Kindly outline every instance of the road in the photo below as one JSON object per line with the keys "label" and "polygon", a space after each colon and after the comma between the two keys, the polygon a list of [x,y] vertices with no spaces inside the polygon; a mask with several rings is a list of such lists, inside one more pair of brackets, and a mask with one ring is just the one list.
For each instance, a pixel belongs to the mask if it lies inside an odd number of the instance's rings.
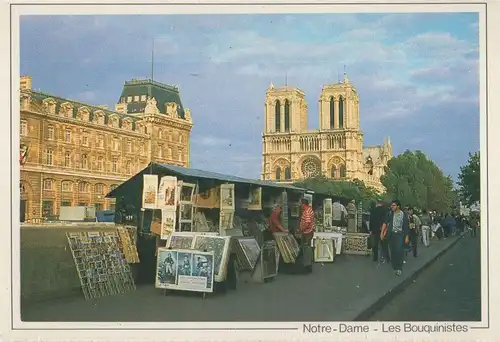
{"label": "road", "polygon": [[412,284],[399,294],[387,305],[371,317],[369,321],[481,321],[481,285],[480,262],[480,239],[467,237],[459,242],[440,258],[418,276]]}
{"label": "road", "polygon": [[[374,263],[370,257],[354,255],[342,255],[333,263],[315,264],[313,273],[309,275],[298,275],[280,274],[273,281],[263,284],[251,282],[249,278],[240,278],[237,291],[231,290],[224,294],[214,294],[203,300],[199,293],[172,291],[168,296],[164,296],[162,291],[154,288],[154,284],[138,286],[136,291],[92,300],[85,300],[82,296],[65,300],[57,300],[22,306],[22,321],[60,321],[143,322],[216,321],[220,322],[257,321],[277,322],[290,321],[351,321],[381,297],[438,255],[455,241],[454,238],[442,241],[434,241],[428,249],[422,250],[418,258],[408,260],[402,277],[395,276],[389,265]],[[445,255],[453,252],[447,251]]]}

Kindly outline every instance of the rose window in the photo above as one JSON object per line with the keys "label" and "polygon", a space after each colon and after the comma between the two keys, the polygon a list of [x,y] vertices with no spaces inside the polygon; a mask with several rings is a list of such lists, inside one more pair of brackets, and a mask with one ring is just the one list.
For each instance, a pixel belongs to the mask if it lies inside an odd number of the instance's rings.
{"label": "rose window", "polygon": [[303,174],[305,178],[310,178],[319,176],[321,167],[320,166],[319,161],[313,158],[306,158],[302,163],[301,168],[302,174]]}

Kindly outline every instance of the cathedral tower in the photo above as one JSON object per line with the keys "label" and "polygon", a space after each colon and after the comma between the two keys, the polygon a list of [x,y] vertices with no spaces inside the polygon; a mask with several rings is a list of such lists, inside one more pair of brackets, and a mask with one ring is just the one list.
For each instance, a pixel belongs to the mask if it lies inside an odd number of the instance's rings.
{"label": "cathedral tower", "polygon": [[343,83],[339,83],[323,86],[319,101],[319,110],[320,116],[319,120],[320,124],[320,130],[340,130],[345,129],[356,130],[360,130],[359,109],[359,97],[354,86],[349,81],[345,74]]}
{"label": "cathedral tower", "polygon": [[305,98],[305,94],[297,88],[293,88],[287,87],[277,88],[271,83],[266,93],[265,112],[265,133],[275,133],[296,132],[307,131],[307,104]]}

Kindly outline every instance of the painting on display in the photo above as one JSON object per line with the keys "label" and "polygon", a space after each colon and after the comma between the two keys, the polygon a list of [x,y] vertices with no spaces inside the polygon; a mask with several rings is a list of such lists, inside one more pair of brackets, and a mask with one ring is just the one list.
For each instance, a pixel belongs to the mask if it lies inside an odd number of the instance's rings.
{"label": "painting on display", "polygon": [[142,204],[142,208],[149,209],[155,209],[157,206],[158,182],[158,175],[143,175],[143,185]]}
{"label": "painting on display", "polygon": [[323,201],[323,221],[324,227],[326,227],[330,228],[332,225],[332,211],[333,209],[332,204],[332,199],[328,198]]}
{"label": "painting on display", "polygon": [[300,216],[300,204],[296,203],[297,204],[292,204],[290,207],[291,216],[297,218]]}
{"label": "painting on display", "polygon": [[214,253],[214,278],[216,282],[220,282],[224,281],[226,277],[227,265],[229,259],[230,245],[230,237],[213,236],[205,235],[195,235],[193,246],[192,248],[199,251],[206,251]]}
{"label": "painting on display", "polygon": [[261,250],[259,245],[255,238],[251,237],[239,237],[234,239],[237,258],[241,269],[245,269],[252,270],[257,263]]}
{"label": "painting on display", "polygon": [[333,240],[335,254],[337,255],[341,254],[343,237],[342,233],[332,232],[316,232],[314,235],[313,242],[312,240],[311,242],[311,246],[313,247],[315,242],[314,241],[316,239],[329,239]]}
{"label": "painting on display", "polygon": [[174,231],[175,233],[176,216],[176,212],[177,211],[165,208],[161,210],[161,231],[160,235],[162,240],[166,240]]}
{"label": "painting on display", "polygon": [[[127,262],[130,263],[138,263],[140,262],[136,245],[136,237],[135,239],[136,231],[136,227],[128,227],[124,226],[122,227],[118,227],[117,230],[121,243],[121,250],[123,253]],[[110,242],[113,240],[107,235],[104,236],[106,242]]]}
{"label": "painting on display", "polygon": [[216,208],[220,206],[220,192],[218,188],[212,188],[194,195],[193,197],[193,201],[197,208]]}
{"label": "painting on display", "polygon": [[181,249],[191,249],[194,241],[194,233],[188,233],[176,232],[169,236],[169,237],[166,244],[166,248]]}
{"label": "painting on display", "polygon": [[220,210],[219,217],[219,223],[220,231],[225,230],[232,229],[233,227],[234,211],[230,210]]}
{"label": "painting on display", "polygon": [[277,276],[277,266],[276,261],[277,247],[275,241],[267,241],[263,243],[261,251],[262,278],[265,279],[271,277]]}
{"label": "painting on display", "polygon": [[262,190],[261,186],[256,188],[252,188],[250,189],[248,205],[248,210],[262,210]]}
{"label": "painting on display", "polygon": [[181,203],[179,209],[180,207],[180,218],[181,222],[187,221],[192,222],[193,218],[193,205],[190,203]]}
{"label": "painting on display", "polygon": [[165,289],[204,292],[213,292],[214,280],[214,259],[213,252],[204,252],[192,250],[176,249],[158,248],[157,267],[155,287]]}
{"label": "painting on display", "polygon": [[158,192],[158,201],[157,206],[160,208],[168,208],[172,210],[176,210],[177,200],[177,178],[170,176],[161,177]]}
{"label": "painting on display", "polygon": [[315,238],[314,241],[314,262],[334,262],[335,253],[334,242],[332,239],[324,238]]}
{"label": "painting on display", "polygon": [[185,182],[179,181],[179,186],[180,190],[179,195],[179,201],[184,203],[188,202],[192,203],[193,201],[194,192],[196,185],[196,184],[187,183]]}
{"label": "painting on display", "polygon": [[224,210],[234,210],[235,208],[234,188],[234,184],[222,184],[220,187],[220,202],[221,200],[220,207],[221,211]]}

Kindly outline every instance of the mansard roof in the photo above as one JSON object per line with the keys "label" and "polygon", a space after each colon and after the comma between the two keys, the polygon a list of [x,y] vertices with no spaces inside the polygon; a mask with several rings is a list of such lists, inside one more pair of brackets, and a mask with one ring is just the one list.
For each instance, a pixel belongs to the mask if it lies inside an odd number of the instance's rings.
{"label": "mansard roof", "polygon": [[138,96],[140,101],[127,102],[127,112],[131,114],[136,113],[143,113],[146,106],[146,101],[142,101],[142,96],[144,95],[154,97],[157,102],[157,106],[161,114],[166,114],[166,103],[176,103],[177,105],[179,116],[185,120],[185,110],[182,104],[178,87],[161,83],[150,79],[142,80],[133,79],[133,80],[125,82],[120,98],[118,102],[121,103],[125,102],[128,96],[134,97]]}
{"label": "mansard roof", "polygon": [[89,120],[92,121],[94,117],[94,113],[100,111],[105,114],[105,124],[107,124],[109,116],[116,115],[120,120],[120,127],[121,127],[123,119],[127,119],[131,120],[132,124],[132,130],[135,130],[135,122],[141,119],[128,114],[124,114],[97,106],[57,96],[47,93],[39,91],[29,90],[22,90],[22,93],[28,93],[30,96],[32,105],[34,103],[41,106],[43,101],[50,98],[56,102],[56,112],[59,112],[60,107],[64,103],[69,103],[73,105],[73,113],[72,117],[76,119],[79,108],[85,107],[89,109],[90,113],[90,117]]}

